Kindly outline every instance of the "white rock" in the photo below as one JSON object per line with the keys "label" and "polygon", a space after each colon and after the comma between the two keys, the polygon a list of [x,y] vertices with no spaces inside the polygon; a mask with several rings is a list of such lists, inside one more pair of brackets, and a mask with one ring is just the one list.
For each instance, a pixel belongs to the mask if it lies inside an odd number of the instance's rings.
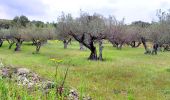
{"label": "white rock", "polygon": [[77,91],[75,89],[71,89],[68,97],[68,100],[79,100],[79,97]]}
{"label": "white rock", "polygon": [[27,83],[30,81],[25,77],[25,79],[23,81]]}
{"label": "white rock", "polygon": [[31,71],[29,69],[25,68],[18,68],[17,72],[19,75],[22,74],[27,74]]}
{"label": "white rock", "polygon": [[28,88],[29,88],[33,87],[34,83],[30,82],[28,84]]}

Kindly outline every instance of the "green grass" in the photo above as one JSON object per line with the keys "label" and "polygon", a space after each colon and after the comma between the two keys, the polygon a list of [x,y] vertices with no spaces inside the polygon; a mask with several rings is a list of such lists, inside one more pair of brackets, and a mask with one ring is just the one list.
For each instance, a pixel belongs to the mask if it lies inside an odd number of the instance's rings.
{"label": "green grass", "polygon": [[13,52],[14,46],[11,51],[8,49],[8,45],[6,42],[0,49],[0,57],[6,65],[11,65],[15,67],[25,67],[30,69],[41,75],[41,76],[49,79],[54,80],[55,66],[53,62],[48,59],[52,58],[61,59],[64,61],[59,65],[59,75],[63,77],[63,73],[68,66],[70,66],[68,76],[66,80],[66,84],[75,88],[83,95],[89,94],[94,100],[170,100],[170,52],[159,52],[158,55],[144,55],[144,48],[136,48],[124,47],[121,51],[114,48],[109,44],[104,44],[103,56],[105,60],[104,62],[96,61],[91,61],[87,60],[90,53],[89,50],[81,51],[80,52],[78,43],[74,42],[68,46],[68,49],[63,49],[63,45],[62,42],[49,41],[48,44],[44,45],[41,49],[39,54],[32,54],[35,50],[35,46],[26,45],[26,42],[22,47],[22,51],[18,52]]}

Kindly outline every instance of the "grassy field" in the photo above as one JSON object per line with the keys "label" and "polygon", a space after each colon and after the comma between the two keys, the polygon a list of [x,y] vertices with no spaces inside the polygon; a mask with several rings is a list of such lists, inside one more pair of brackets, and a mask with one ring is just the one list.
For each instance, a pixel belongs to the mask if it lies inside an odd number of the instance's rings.
{"label": "grassy field", "polygon": [[23,67],[28,68],[34,71],[44,77],[49,79],[54,80],[55,67],[54,63],[49,59],[54,58],[64,60],[59,65],[59,72],[61,77],[64,70],[65,72],[66,67],[70,66],[68,76],[66,80],[66,84],[75,88],[82,94],[88,94],[95,100],[170,100],[170,52],[159,52],[158,55],[144,55],[144,48],[136,48],[124,47],[121,51],[114,48],[109,44],[104,44],[104,48],[103,55],[105,61],[102,62],[98,61],[91,61],[87,60],[89,54],[89,50],[81,51],[80,52],[78,43],[74,42],[70,45],[69,45],[68,49],[63,49],[63,45],[62,42],[50,41],[45,45],[41,49],[40,54],[31,54],[35,51],[35,47],[31,46],[26,43],[22,46],[22,51],[18,52],[14,52],[13,50],[8,50],[8,45],[6,42],[0,49],[0,57],[6,65],[11,65],[15,67]]}

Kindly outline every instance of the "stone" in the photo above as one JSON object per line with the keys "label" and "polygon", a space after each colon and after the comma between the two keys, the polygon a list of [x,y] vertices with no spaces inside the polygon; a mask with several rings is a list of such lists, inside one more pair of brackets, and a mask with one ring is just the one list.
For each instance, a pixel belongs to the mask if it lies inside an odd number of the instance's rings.
{"label": "stone", "polygon": [[36,82],[39,82],[40,80],[39,76],[38,75],[38,74],[33,73],[32,76],[32,80]]}
{"label": "stone", "polygon": [[79,97],[77,91],[73,89],[71,89],[68,96],[68,100],[79,100]]}
{"label": "stone", "polygon": [[18,83],[23,85],[27,85],[29,82],[29,81],[25,75],[23,74],[24,75],[19,75],[17,81],[18,79]]}
{"label": "stone", "polygon": [[47,81],[46,84],[45,89],[51,89],[55,87],[55,83],[50,81]]}
{"label": "stone", "polygon": [[27,85],[29,82],[29,81],[25,76],[22,81],[23,85]]}
{"label": "stone", "polygon": [[27,74],[31,71],[30,70],[26,68],[18,68],[17,71],[18,75]]}
{"label": "stone", "polygon": [[3,68],[2,71],[2,77],[4,78],[9,77],[9,69],[5,68]]}
{"label": "stone", "polygon": [[85,96],[84,95],[83,100],[91,100],[93,99],[89,96]]}
{"label": "stone", "polygon": [[30,88],[34,86],[34,83],[30,82],[28,84],[28,88]]}
{"label": "stone", "polygon": [[[19,86],[27,87],[30,91],[34,91],[34,89],[35,87],[44,91],[42,92],[46,94],[53,88],[57,88],[56,89],[59,94],[62,94],[65,89],[65,88],[61,86],[62,87],[56,87],[56,83],[52,81],[48,80],[45,79],[40,77],[39,75],[35,73],[30,71],[29,69],[25,68],[17,68],[5,67],[0,69],[0,76],[2,75],[3,78],[8,78],[13,81],[11,82],[16,82],[18,85]],[[75,89],[70,89],[69,93],[66,98],[68,99],[66,100],[79,100],[80,98],[79,99],[79,94],[77,90]],[[89,97],[91,96],[83,96],[82,100],[93,100]]]}

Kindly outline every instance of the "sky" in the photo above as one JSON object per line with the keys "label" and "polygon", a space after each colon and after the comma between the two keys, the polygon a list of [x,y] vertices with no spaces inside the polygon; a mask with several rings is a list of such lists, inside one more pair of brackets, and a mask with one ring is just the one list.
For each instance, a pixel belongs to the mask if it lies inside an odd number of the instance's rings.
{"label": "sky", "polygon": [[139,21],[139,20],[147,22],[156,21],[156,11],[157,9],[161,9],[165,10],[170,9],[170,0],[0,0],[0,19],[12,19],[16,16],[24,15],[28,17],[31,20],[38,20],[46,22],[48,21],[51,22],[55,22],[57,21],[57,17],[61,15],[62,12],[66,13],[71,13],[73,17],[78,17],[80,13],[80,9],[85,12],[87,12],[90,14],[97,13],[101,14],[106,17],[110,15],[114,15],[118,20],[120,20],[125,17],[125,23],[130,23],[134,21]]}

